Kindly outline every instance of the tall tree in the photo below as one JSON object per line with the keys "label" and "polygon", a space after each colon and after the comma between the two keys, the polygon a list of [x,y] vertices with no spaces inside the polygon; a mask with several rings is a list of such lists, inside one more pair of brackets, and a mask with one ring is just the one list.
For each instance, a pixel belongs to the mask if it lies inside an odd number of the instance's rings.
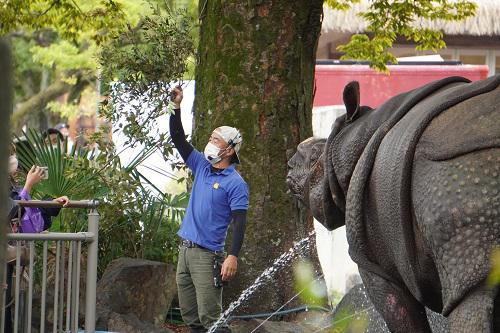
{"label": "tall tree", "polygon": [[[0,72],[4,76],[0,82],[0,156],[8,156],[8,144],[9,140],[8,133],[8,122],[12,107],[12,96],[13,92],[12,77],[12,67],[11,52],[9,42],[2,36],[0,36]],[[0,231],[0,264],[0,276],[4,276],[5,262],[6,237],[5,233],[7,228],[3,227]],[[3,226],[7,225],[6,216],[7,218],[7,202],[8,198],[7,191],[2,190],[0,194],[0,222]],[[2,158],[3,162],[0,166],[0,189],[7,189],[7,178],[8,180],[7,164],[8,158]],[[4,304],[3,301],[4,293],[0,294],[0,304]]]}
{"label": "tall tree", "polygon": [[[250,186],[251,200],[245,242],[239,261],[239,275],[225,296],[226,301],[233,299],[282,253],[290,248],[295,241],[306,236],[304,222],[299,220],[297,211],[284,182],[287,171],[287,162],[301,141],[312,135],[311,118],[315,53],[321,26],[323,0],[275,1],[201,1],[199,6],[201,25],[196,83],[195,131],[194,144],[202,149],[212,130],[217,126],[228,125],[240,128],[244,138],[241,155],[241,171]],[[278,308],[292,296],[293,276],[289,268],[277,275],[276,280],[259,291],[259,298],[254,297],[246,303],[244,308],[266,311]]]}
{"label": "tall tree", "polygon": [[[311,112],[312,107],[315,54],[321,26],[323,0],[232,0],[201,0],[199,4],[200,28],[199,56],[196,71],[196,90],[194,114],[194,144],[203,149],[212,130],[219,125],[231,125],[241,129],[244,139],[241,155],[241,172],[250,186],[250,206],[246,237],[240,260],[239,276],[231,285],[225,300],[232,300],[281,254],[289,249],[294,242],[306,235],[305,227],[287,191],[286,183],[287,163],[299,142],[312,135]],[[475,5],[467,1],[433,0],[413,1],[372,0],[369,13],[364,16],[369,22],[373,38],[359,34],[343,49],[349,56],[373,61],[375,67],[383,69],[387,61],[393,59],[387,52],[398,34],[414,41],[424,48],[442,48],[442,33],[415,27],[415,19],[438,19],[457,20],[474,14]],[[277,308],[289,300],[294,292],[291,270],[285,270],[271,283],[245,304],[246,311],[268,311]],[[345,9],[359,0],[325,0],[332,7]]]}

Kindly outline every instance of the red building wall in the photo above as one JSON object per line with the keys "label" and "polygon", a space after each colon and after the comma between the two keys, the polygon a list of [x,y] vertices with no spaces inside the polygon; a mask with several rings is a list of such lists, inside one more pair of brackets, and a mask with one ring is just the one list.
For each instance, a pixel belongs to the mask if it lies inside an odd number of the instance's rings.
{"label": "red building wall", "polygon": [[388,66],[390,71],[389,75],[370,69],[368,65],[316,65],[315,80],[316,89],[314,101],[314,107],[343,104],[342,97],[342,93],[345,85],[351,81],[358,81],[360,84],[361,100],[361,104],[373,107],[377,107],[391,97],[403,92],[410,90],[423,85],[429,82],[450,76],[462,76],[474,81],[487,78],[489,68],[485,65],[400,65]]}

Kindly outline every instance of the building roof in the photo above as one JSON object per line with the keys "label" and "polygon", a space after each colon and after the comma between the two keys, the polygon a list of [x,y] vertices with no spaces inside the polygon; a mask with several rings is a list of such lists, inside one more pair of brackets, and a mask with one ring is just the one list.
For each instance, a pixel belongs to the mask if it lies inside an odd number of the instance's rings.
{"label": "building roof", "polygon": [[[440,30],[449,35],[462,35],[489,36],[500,35],[500,0],[471,0],[478,4],[477,12],[475,16],[463,21],[439,21],[431,22],[422,20],[418,23],[425,27]],[[365,31],[368,25],[366,21],[357,14],[369,10],[370,0],[361,0],[360,3],[352,5],[351,9],[344,11],[334,10],[324,4],[324,17],[322,27],[322,32],[325,33],[334,31],[338,31],[346,33],[360,33]]]}

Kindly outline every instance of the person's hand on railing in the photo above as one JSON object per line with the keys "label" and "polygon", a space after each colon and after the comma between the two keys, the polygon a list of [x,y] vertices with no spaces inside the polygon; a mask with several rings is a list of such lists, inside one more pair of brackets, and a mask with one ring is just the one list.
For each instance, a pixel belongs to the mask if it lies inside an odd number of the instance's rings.
{"label": "person's hand on railing", "polygon": [[59,197],[53,200],[53,201],[63,204],[63,207],[66,207],[70,202],[69,198],[66,196],[63,196]]}

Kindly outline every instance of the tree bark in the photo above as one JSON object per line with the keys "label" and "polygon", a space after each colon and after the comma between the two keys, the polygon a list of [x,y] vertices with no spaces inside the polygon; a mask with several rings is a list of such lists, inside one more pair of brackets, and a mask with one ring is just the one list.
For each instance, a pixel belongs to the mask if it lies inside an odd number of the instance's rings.
{"label": "tree bark", "polygon": [[[299,212],[288,191],[286,183],[287,161],[294,154],[297,144],[312,135],[312,107],[315,55],[321,26],[322,0],[273,1],[269,0],[237,0],[232,1],[212,0],[202,0],[199,5],[201,22],[198,66],[196,74],[196,89],[194,113],[194,144],[199,149],[203,149],[212,130],[222,124],[239,128],[243,136],[240,171],[250,188],[250,205],[244,245],[239,260],[238,276],[225,289],[224,303],[232,302],[277,258],[312,229],[312,221]],[[240,308],[239,313],[275,310],[285,303],[295,294],[291,265],[262,287]]]}
{"label": "tree bark", "polygon": [[[4,277],[5,261],[5,250],[6,230],[7,202],[8,198],[7,191],[8,187],[7,180],[8,179],[7,164],[9,154],[8,145],[10,141],[9,118],[12,110],[13,96],[12,69],[12,61],[10,45],[7,39],[0,36],[0,73],[2,73],[2,78],[0,81],[0,155],[3,161],[0,166],[0,190],[0,212],[1,219],[0,238],[0,276]],[[0,304],[4,304],[3,302],[4,292],[0,293]]]}

